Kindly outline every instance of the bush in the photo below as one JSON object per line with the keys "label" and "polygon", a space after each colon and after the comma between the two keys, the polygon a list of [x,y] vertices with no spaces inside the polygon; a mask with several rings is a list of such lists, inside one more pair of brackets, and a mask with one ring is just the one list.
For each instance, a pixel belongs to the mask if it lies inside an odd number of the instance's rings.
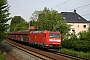
{"label": "bush", "polygon": [[78,40],[66,40],[62,41],[62,47],[69,49],[72,49],[76,51],[77,51],[90,52],[90,41]]}
{"label": "bush", "polygon": [[81,40],[85,40],[90,41],[90,32],[83,31],[79,33],[80,39]]}
{"label": "bush", "polygon": [[79,38],[76,38],[78,37],[74,34],[71,34],[70,38],[71,36],[71,38],[67,40],[62,41],[62,46],[63,48],[72,49],[76,51],[89,52],[90,52],[90,32],[82,31],[84,32],[80,32],[79,34]]}

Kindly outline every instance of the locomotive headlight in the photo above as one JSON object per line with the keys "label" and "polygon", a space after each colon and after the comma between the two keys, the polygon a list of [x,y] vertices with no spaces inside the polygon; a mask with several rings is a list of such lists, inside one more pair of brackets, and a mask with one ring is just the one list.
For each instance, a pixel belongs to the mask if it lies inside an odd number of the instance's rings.
{"label": "locomotive headlight", "polygon": [[61,40],[58,41],[61,42]]}

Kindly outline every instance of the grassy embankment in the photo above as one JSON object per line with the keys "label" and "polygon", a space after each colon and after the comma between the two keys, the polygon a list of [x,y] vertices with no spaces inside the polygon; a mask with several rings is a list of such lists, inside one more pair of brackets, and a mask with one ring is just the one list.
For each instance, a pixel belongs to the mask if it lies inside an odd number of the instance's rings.
{"label": "grassy embankment", "polygon": [[82,57],[87,58],[89,58],[90,60],[90,52],[88,53],[83,52],[79,52],[69,49],[67,49],[63,48],[59,50],[60,52],[70,54],[74,56]]}
{"label": "grassy embankment", "polygon": [[1,51],[0,52],[0,60],[6,60]]}

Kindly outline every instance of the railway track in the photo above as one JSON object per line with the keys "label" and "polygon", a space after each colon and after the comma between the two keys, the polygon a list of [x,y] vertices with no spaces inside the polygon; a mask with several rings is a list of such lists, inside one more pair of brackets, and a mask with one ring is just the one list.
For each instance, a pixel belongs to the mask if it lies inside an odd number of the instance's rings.
{"label": "railway track", "polygon": [[[4,41],[7,43],[13,46],[15,47],[13,48],[15,48],[22,51],[28,53],[26,54],[34,56],[35,60],[44,60],[48,59],[48,58],[41,56],[32,51],[30,51],[20,46],[20,44],[18,44],[12,41]],[[22,46],[23,46],[23,45],[22,44]],[[49,58],[49,60],[50,60],[50,59]]]}
{"label": "railway track", "polygon": [[30,54],[33,55],[38,58],[42,60],[61,60],[59,59],[64,60],[69,60],[71,59],[61,56],[48,52],[47,52],[37,49],[27,46],[14,42],[10,40],[5,40],[5,42],[17,48]]}
{"label": "railway track", "polygon": [[30,54],[36,57],[40,60],[40,59],[43,60],[90,60],[88,59],[83,58],[72,56],[67,54],[61,53],[60,52],[56,53],[47,52],[37,49],[27,46],[14,42],[10,40],[5,40],[5,42],[23,51],[28,53],[29,54]]}

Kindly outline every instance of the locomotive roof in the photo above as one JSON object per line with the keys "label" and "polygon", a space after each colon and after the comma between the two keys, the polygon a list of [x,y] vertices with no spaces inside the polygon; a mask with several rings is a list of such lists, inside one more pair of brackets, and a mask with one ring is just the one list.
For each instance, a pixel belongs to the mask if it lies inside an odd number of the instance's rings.
{"label": "locomotive roof", "polygon": [[35,31],[25,30],[23,31],[11,32],[8,34],[25,34],[36,33],[43,33],[47,31],[51,33],[60,33],[58,32],[45,30],[46,31]]}
{"label": "locomotive roof", "polygon": [[29,34],[30,32],[30,30],[25,30],[23,31],[11,32],[8,34]]}
{"label": "locomotive roof", "polygon": [[33,31],[30,33],[45,33],[43,32],[47,31],[51,33],[59,33],[61,32],[50,31],[47,30],[43,31]]}
{"label": "locomotive roof", "polygon": [[30,33],[43,33],[45,31],[33,31]]}

